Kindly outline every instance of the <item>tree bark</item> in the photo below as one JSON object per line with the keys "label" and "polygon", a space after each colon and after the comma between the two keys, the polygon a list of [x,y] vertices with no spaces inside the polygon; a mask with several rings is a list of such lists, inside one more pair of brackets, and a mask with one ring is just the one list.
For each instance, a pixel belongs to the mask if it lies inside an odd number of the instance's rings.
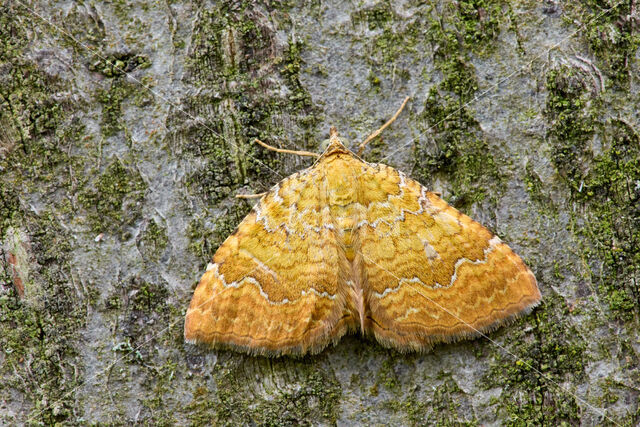
{"label": "tree bark", "polygon": [[[81,2],[7,0],[0,9],[0,424],[304,424],[635,425],[639,423],[640,205],[639,69],[638,11],[634,1],[556,1],[322,2],[189,1]],[[183,319],[194,288],[215,250],[250,210],[253,202],[234,195],[263,192],[287,175],[312,164],[314,159],[275,153],[253,143],[255,137],[280,148],[318,152],[333,125],[353,149],[395,112],[406,95],[412,97],[401,117],[366,147],[364,159],[394,166],[441,194],[448,202],[491,229],[520,254],[538,278],[543,303],[517,321],[477,339],[440,345],[423,354],[400,354],[364,337],[350,336],[315,356],[271,359],[197,347],[183,342]]]}

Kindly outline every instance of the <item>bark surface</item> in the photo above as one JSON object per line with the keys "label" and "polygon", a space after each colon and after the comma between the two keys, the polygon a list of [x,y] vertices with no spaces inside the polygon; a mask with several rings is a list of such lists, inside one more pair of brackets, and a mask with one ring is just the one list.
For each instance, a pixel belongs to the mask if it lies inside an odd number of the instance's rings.
{"label": "bark surface", "polygon": [[[640,164],[639,17],[636,2],[581,0],[575,2],[474,0],[426,2],[384,2],[125,1],[95,2],[8,0],[0,4],[0,424],[236,424],[551,425],[637,425],[640,420]],[[437,346],[426,354],[399,354],[360,336],[349,336],[313,357],[269,359],[191,346],[182,340],[184,316],[196,283],[218,246],[250,210],[252,201],[234,198],[237,193],[260,193],[295,171],[310,165],[314,159],[276,153],[252,143],[255,137],[281,148],[319,152],[333,125],[353,148],[394,113],[406,95],[412,99],[396,122],[366,147],[364,158],[399,168],[499,235],[525,260],[537,277],[544,299],[530,314],[479,339]]]}

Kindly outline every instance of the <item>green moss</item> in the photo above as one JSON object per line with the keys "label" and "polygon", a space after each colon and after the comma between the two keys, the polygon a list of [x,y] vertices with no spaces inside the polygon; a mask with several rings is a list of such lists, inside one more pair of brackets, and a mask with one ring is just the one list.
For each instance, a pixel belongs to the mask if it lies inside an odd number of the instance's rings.
{"label": "green moss", "polygon": [[377,93],[380,91],[381,83],[381,82],[380,78],[375,75],[374,73],[370,72],[367,78],[369,82],[372,89]]}
{"label": "green moss", "polygon": [[405,424],[416,426],[427,424],[441,426],[473,426],[478,424],[474,416],[460,411],[460,406],[466,402],[466,407],[471,407],[468,397],[450,376],[445,376],[437,385],[429,388],[428,392],[434,391],[430,398],[425,398],[423,394],[426,390],[421,390],[420,385],[414,385],[410,390],[400,388],[395,391],[399,398],[384,401],[383,406],[395,413],[406,413]]}
{"label": "green moss", "polygon": [[393,350],[389,350],[390,356],[383,361],[381,368],[377,373],[377,383],[383,386],[387,389],[393,391],[398,391],[399,384],[397,376],[394,369],[397,362],[396,354]]}
{"label": "green moss", "polygon": [[35,258],[30,266],[30,279],[24,285],[31,288],[38,287],[40,291],[31,294],[30,300],[20,300],[11,284],[9,275],[0,275],[0,347],[4,353],[4,360],[0,368],[0,391],[4,394],[19,392],[32,404],[30,421],[46,424],[54,424],[73,418],[74,388],[79,385],[80,377],[74,362],[77,355],[74,346],[73,336],[84,324],[84,306],[76,301],[75,293],[69,288],[67,262],[67,254],[71,247],[65,230],[58,226],[54,216],[42,211],[41,216],[22,218],[29,226],[32,253]]}
{"label": "green moss", "polygon": [[[50,425],[67,423],[74,418],[75,390],[83,374],[75,347],[78,330],[84,327],[86,306],[96,296],[89,290],[76,288],[74,276],[70,269],[69,254],[74,246],[66,228],[60,225],[60,217],[65,214],[47,196],[55,192],[59,199],[71,200],[70,189],[83,181],[73,173],[81,161],[69,154],[83,128],[69,117],[69,103],[59,95],[69,91],[65,83],[41,70],[24,51],[30,48],[29,26],[23,24],[33,21],[32,12],[20,4],[4,3],[0,7],[0,142],[0,241],[5,242],[7,228],[11,226],[24,232],[19,243],[28,256],[28,278],[23,284],[27,290],[24,300],[17,295],[4,255],[0,253],[0,348],[3,353],[0,369],[0,393],[14,403],[19,399],[27,418],[21,422]],[[30,199],[42,204],[38,209],[32,209]]]}
{"label": "green moss", "polygon": [[312,106],[311,98],[309,94],[304,88],[300,82],[300,73],[303,62],[301,56],[302,51],[305,45],[299,40],[289,39],[288,45],[281,62],[283,66],[281,69],[282,74],[286,77],[289,89],[293,91],[289,97],[289,101],[288,105],[299,111],[304,111]]}
{"label": "green moss", "polygon": [[9,57],[5,51],[0,61],[5,68],[3,72],[4,76],[0,89],[0,120],[13,128],[8,136],[16,139],[14,141],[8,140],[3,141],[3,148],[12,150],[16,143],[27,155],[31,150],[31,144],[46,136],[50,135],[57,127],[61,114],[62,105],[51,98],[51,88],[57,86],[56,80],[43,74],[31,63],[20,57]]}
{"label": "green moss", "polygon": [[194,218],[189,224],[187,231],[187,235],[190,241],[189,248],[192,252],[195,255],[205,263],[212,258],[215,251],[231,233],[232,234],[238,225],[249,212],[252,207],[245,201],[236,201],[232,206],[225,208],[224,213],[218,215],[209,227],[202,218]]}
{"label": "green moss", "polygon": [[[574,223],[572,229],[582,238],[584,255],[591,265],[604,265],[593,270],[592,278],[598,285],[598,290],[608,302],[613,316],[625,320],[636,318],[640,313],[640,230],[640,139],[636,131],[623,120],[604,120],[599,117],[605,99],[594,98],[587,89],[586,76],[565,66],[550,72],[547,77],[547,88],[549,92],[545,114],[552,121],[547,135],[552,144],[552,161],[570,190],[572,202],[582,207],[583,211],[578,223]],[[594,135],[602,145],[599,154],[593,147]]]}
{"label": "green moss", "polygon": [[[546,295],[541,307],[537,308],[534,313],[518,321],[518,325],[510,329],[507,341],[508,353],[497,348],[489,374],[482,381],[481,385],[487,389],[502,387],[502,395],[495,403],[501,416],[511,425],[534,425],[545,424],[556,425],[577,423],[580,419],[579,407],[572,389],[566,390],[558,385],[577,383],[584,377],[586,343],[582,341],[581,336],[572,324],[570,311],[561,298],[554,295]],[[526,328],[526,323],[535,322],[535,328]]]}
{"label": "green moss", "polygon": [[531,163],[528,162],[525,168],[525,173],[523,177],[529,196],[536,206],[539,211],[554,215],[557,213],[557,207],[551,197],[547,194],[545,186],[539,176],[535,172]]}
{"label": "green moss", "polygon": [[593,246],[584,250],[590,259],[596,258],[604,262],[604,268],[593,273],[615,316],[627,320],[637,318],[640,313],[640,139],[636,133],[623,122],[610,121],[601,134],[607,142],[607,148],[601,153],[593,158],[590,170],[581,177],[583,186],[580,192],[574,194],[578,202],[588,208],[587,222],[578,231],[580,235],[592,242]]}
{"label": "green moss", "polygon": [[568,180],[573,190],[577,190],[580,184],[579,179],[582,173],[585,146],[588,139],[594,134],[596,124],[592,113],[588,110],[587,106],[590,95],[585,86],[585,76],[574,69],[566,66],[562,66],[557,69],[552,70],[548,73],[546,86],[549,94],[544,112],[552,124],[548,134],[553,139],[552,160],[559,170]]}
{"label": "green moss", "polygon": [[[167,302],[169,294],[165,283],[161,281],[155,282],[148,282],[137,276],[134,276],[117,284],[115,288],[105,300],[105,308],[113,315],[118,316],[118,326],[112,351],[121,355],[127,363],[150,367],[158,355],[153,355],[157,350],[153,343],[171,339],[172,331],[167,331],[166,325],[170,325],[173,316]],[[157,370],[153,369],[146,373],[150,380],[158,375]]]}
{"label": "green moss", "polygon": [[442,72],[443,78],[439,86],[439,90],[451,93],[457,98],[452,102],[464,103],[469,101],[478,88],[477,85],[477,80],[473,66],[466,61],[463,57],[455,55],[447,58],[440,62],[439,70]]}
{"label": "green moss", "polygon": [[211,425],[222,424],[218,420],[216,414],[216,409],[218,406],[215,393],[211,392],[207,387],[201,385],[195,388],[193,392],[192,399],[185,407],[185,411],[187,414],[187,419],[190,421],[191,425]]}
{"label": "green moss", "polygon": [[[257,192],[263,191],[285,175],[281,161],[282,157],[266,150],[251,141],[257,136],[275,145],[291,143],[298,148],[314,150],[315,142],[310,139],[313,129],[318,120],[311,105],[311,97],[301,84],[299,77],[303,63],[301,57],[304,45],[300,40],[290,39],[281,56],[274,57],[274,36],[257,21],[250,2],[235,4],[233,13],[227,13],[228,3],[202,12],[194,34],[192,53],[188,59],[187,78],[194,86],[205,89],[201,93],[186,100],[187,111],[199,116],[201,110],[214,111],[204,126],[198,122],[183,129],[185,151],[200,158],[205,163],[187,178],[189,191],[210,205],[214,205],[232,195],[239,187],[249,184]],[[263,90],[271,84],[264,74],[282,79],[285,89],[279,95]],[[295,120],[295,125],[284,127],[282,117]],[[286,23],[287,17],[283,13],[282,18]],[[273,142],[279,139],[284,143]]]}
{"label": "green moss", "polygon": [[509,10],[510,3],[499,0],[466,0],[446,5],[430,17],[429,28],[427,35],[428,39],[435,46],[434,53],[442,59],[446,59],[452,52],[457,51],[461,56],[466,58],[469,53],[482,54],[488,53],[495,43],[491,43],[499,36],[502,26],[507,23],[510,29],[512,23],[509,19],[509,14],[504,12]]}
{"label": "green moss", "polygon": [[459,19],[456,22],[459,32],[464,35],[464,41],[467,46],[474,46],[480,49],[484,46],[491,45],[490,41],[494,40],[499,35],[500,29],[500,20],[503,15],[503,1],[480,0],[457,1]]}
{"label": "green moss", "polygon": [[632,14],[633,3],[610,0],[603,1],[597,0],[581,0],[570,7],[571,14],[567,18],[572,22],[582,22],[586,24],[582,31],[596,60],[599,67],[615,86],[622,89],[628,88],[633,64],[636,59],[636,53],[640,45],[640,35],[635,27],[636,23]]}
{"label": "green moss", "polygon": [[137,55],[130,53],[126,54],[117,54],[106,57],[98,57],[97,60],[88,68],[92,71],[98,72],[106,77],[113,77],[120,76],[133,71],[138,68],[144,69],[150,67],[151,63],[147,57],[143,55]]}
{"label": "green moss", "polygon": [[425,425],[428,419],[430,423],[434,421],[426,417],[426,413],[433,403],[430,401],[423,401],[416,397],[415,390],[406,398],[396,404],[391,406],[395,411],[406,414],[408,423],[413,426]]}
{"label": "green moss", "polygon": [[145,259],[153,260],[157,260],[161,258],[168,244],[167,228],[159,224],[153,218],[146,223],[142,236],[137,243],[138,248]]}
{"label": "green moss", "polygon": [[[341,395],[340,386],[332,374],[318,367],[310,361],[283,359],[271,359],[251,357],[237,357],[224,363],[217,364],[213,373],[215,384],[212,388],[199,379],[193,390],[193,398],[186,408],[190,421],[195,424],[237,425],[241,424],[271,426],[305,424],[312,420],[317,423],[335,424]],[[287,382],[281,383],[281,378],[295,378],[295,386]],[[256,389],[262,390],[259,394],[254,393]]]}
{"label": "green moss", "polygon": [[384,1],[353,12],[350,17],[354,25],[366,24],[369,30],[374,32],[363,45],[364,57],[368,59],[374,74],[390,76],[396,73],[403,73],[403,67],[395,67],[403,62],[398,59],[408,53],[415,52],[423,34],[421,22],[417,21],[410,21],[398,26],[399,21],[403,19],[396,14],[390,2]]}
{"label": "green moss", "polygon": [[433,399],[429,405],[434,417],[433,421],[436,426],[473,426],[478,425],[475,417],[460,413],[460,407],[465,400],[468,408],[472,406],[468,400],[468,396],[461,390],[453,379],[449,377],[445,377],[443,382],[435,388]]}
{"label": "green moss", "polygon": [[153,380],[149,385],[150,391],[150,397],[142,400],[143,406],[148,409],[151,415],[145,423],[161,426],[172,426],[180,423],[175,417],[176,415],[175,406],[176,402],[173,401],[172,396],[175,392],[175,388],[171,386],[175,379],[175,375],[179,368],[178,364],[174,361],[168,361],[154,370],[155,374]]}
{"label": "green moss", "polygon": [[[266,403],[262,412],[263,416],[259,420],[262,424],[275,426],[284,424],[295,423],[301,420],[324,420],[328,422],[335,423],[337,417],[341,394],[340,384],[333,378],[329,377],[323,372],[319,370],[314,370],[305,379],[300,390],[293,391],[281,396],[275,401]],[[286,407],[285,413],[281,410]]]}
{"label": "green moss", "polygon": [[394,13],[389,2],[383,1],[368,8],[358,11],[352,18],[355,24],[363,21],[367,23],[369,30],[385,29],[389,25],[393,24]]}
{"label": "green moss", "polygon": [[190,137],[192,141],[197,141],[198,147],[190,146],[190,151],[197,153],[206,159],[207,165],[190,175],[187,180],[187,184],[192,193],[197,194],[208,203],[215,204],[232,194],[234,190],[244,183],[244,174],[236,171],[237,160],[232,151],[234,147],[229,146],[220,135],[211,133],[209,129],[194,129]]}
{"label": "green moss", "polygon": [[108,89],[99,89],[96,94],[96,100],[102,104],[102,126],[101,130],[104,137],[109,137],[114,135],[119,132],[124,130],[124,125],[122,121],[122,105],[125,100],[132,95],[137,86],[120,77],[110,82]]}
{"label": "green moss", "polygon": [[15,191],[7,186],[0,185],[0,239],[4,238],[6,230],[14,223],[14,217],[19,210],[19,204],[17,195]]}
{"label": "green moss", "polygon": [[373,140],[367,144],[366,158],[367,162],[376,163],[382,162],[385,157],[389,152],[389,145],[385,141],[384,135],[381,135]]}
{"label": "green moss", "polygon": [[378,72],[390,75],[402,74],[403,70],[399,68],[408,54],[419,53],[418,46],[426,39],[432,44],[434,55],[438,56],[443,52],[448,55],[452,46],[457,45],[457,49],[483,53],[489,50],[493,44],[488,42],[495,39],[500,34],[500,27],[506,16],[503,10],[509,2],[485,0],[470,0],[446,4],[437,8],[426,5],[422,5],[420,14],[415,16],[410,20],[396,14],[391,2],[383,1],[353,12],[351,18],[354,25],[365,23],[370,31],[374,33],[363,47],[370,62],[371,67]]}
{"label": "green moss", "polygon": [[137,171],[132,171],[123,165],[116,157],[94,183],[94,189],[86,189],[78,195],[78,201],[88,212],[87,217],[92,231],[96,233],[104,231],[107,221],[116,226],[122,228],[133,223],[141,217],[141,204],[147,187]]}
{"label": "green moss", "polygon": [[503,176],[499,170],[486,140],[476,121],[449,96],[441,96],[437,88],[432,88],[426,102],[423,117],[433,131],[435,147],[416,147],[414,153],[415,168],[414,173],[422,182],[431,183],[439,176],[444,175],[451,186],[451,202],[458,208],[468,209],[470,206],[483,200],[489,195],[497,197],[495,187],[500,188],[503,184]]}
{"label": "green moss", "polygon": [[[246,360],[238,366],[221,371],[216,376],[217,389],[215,410],[217,423],[225,425],[254,424],[269,426],[290,425],[305,420],[313,420],[334,423],[338,415],[337,410],[341,395],[340,386],[332,375],[306,361],[285,359],[286,360],[272,360],[260,358],[253,360]],[[256,399],[250,389],[257,387],[255,374],[251,375],[254,370],[261,372],[270,372],[276,378],[293,374],[297,379],[297,387],[290,387],[286,384],[271,389],[267,383],[262,384],[270,398]]]}
{"label": "green moss", "polygon": [[27,42],[26,28],[17,20],[15,16],[28,16],[28,12],[18,5],[1,5],[0,10],[0,67],[2,71],[0,79],[0,126],[2,130],[0,134],[0,174],[13,178],[13,187],[19,187],[22,182],[38,182],[39,188],[43,192],[43,185],[56,180],[55,168],[67,160],[67,155],[61,152],[62,143],[59,134],[64,132],[58,128],[65,116],[65,103],[53,98],[52,94],[65,89],[63,84],[56,78],[46,74],[21,53]]}
{"label": "green moss", "polygon": [[419,383],[408,389],[400,385],[397,381],[390,358],[383,364],[383,368],[378,373],[379,377],[375,387],[384,382],[384,386],[394,394],[397,398],[385,400],[382,405],[393,413],[404,413],[407,417],[403,420],[407,425],[418,426],[427,424],[441,426],[448,426],[459,425],[470,426],[478,424],[473,415],[459,411],[462,404],[468,407],[472,407],[468,397],[448,374],[440,377],[437,385],[431,384],[428,390],[422,389]]}
{"label": "green moss", "polygon": [[150,314],[158,309],[160,306],[165,304],[168,296],[168,292],[166,288],[160,285],[153,283],[141,282],[137,288],[134,296],[130,299],[130,303],[133,310],[137,310],[147,314]]}
{"label": "green moss", "polygon": [[479,125],[467,109],[466,104],[472,100],[478,88],[478,83],[475,71],[469,60],[471,54],[477,51],[479,47],[497,36],[502,2],[458,2],[458,9],[446,8],[446,13],[431,19],[427,35],[430,43],[435,47],[434,52],[435,65],[442,75],[440,83],[432,87],[427,98],[422,116],[426,130],[434,137],[427,145],[414,147],[415,174],[428,185],[441,175],[451,184],[452,200],[457,207],[466,208],[485,199],[488,194],[497,194],[495,186],[502,187],[503,179],[487,141]]}

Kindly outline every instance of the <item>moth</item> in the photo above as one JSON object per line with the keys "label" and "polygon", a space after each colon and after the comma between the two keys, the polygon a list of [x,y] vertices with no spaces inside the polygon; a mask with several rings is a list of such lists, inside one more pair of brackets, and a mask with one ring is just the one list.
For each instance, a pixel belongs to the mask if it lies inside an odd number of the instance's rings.
{"label": "moth", "polygon": [[[400,351],[424,351],[436,344],[480,335],[531,309],[542,299],[535,277],[519,256],[486,228],[449,205],[436,194],[401,172],[385,165],[366,163],[346,147],[332,127],[328,146],[321,155],[305,152],[292,153],[319,157],[313,165],[284,179],[263,195],[253,209],[218,249],[196,288],[186,315],[184,333],[186,342],[231,348],[248,353],[273,356],[317,353],[349,332],[358,331]],[[396,118],[406,103],[408,99],[389,121],[360,145],[360,150]],[[282,152],[293,152],[272,147],[258,141],[267,148]]]}

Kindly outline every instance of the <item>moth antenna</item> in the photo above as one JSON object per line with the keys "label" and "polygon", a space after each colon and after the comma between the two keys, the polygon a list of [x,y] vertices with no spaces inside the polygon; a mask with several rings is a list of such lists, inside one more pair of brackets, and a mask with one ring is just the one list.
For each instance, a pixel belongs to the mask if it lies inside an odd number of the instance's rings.
{"label": "moth antenna", "polygon": [[281,153],[293,154],[303,156],[316,157],[316,158],[320,157],[320,155],[316,153],[305,151],[282,149],[271,146],[263,142],[256,138],[256,139],[253,140],[260,145],[270,150],[275,151]]}
{"label": "moth antenna", "polygon": [[383,125],[377,130],[370,135],[359,145],[357,155],[361,156],[364,149],[367,144],[372,140],[378,136],[381,132],[395,121],[400,114],[404,108],[407,102],[409,101],[410,97],[407,96],[400,107],[392,117]]}
{"label": "moth antenna", "polygon": [[242,199],[250,199],[259,198],[267,194],[269,192],[261,192],[263,193],[253,194],[237,194],[236,193],[235,198]]}

